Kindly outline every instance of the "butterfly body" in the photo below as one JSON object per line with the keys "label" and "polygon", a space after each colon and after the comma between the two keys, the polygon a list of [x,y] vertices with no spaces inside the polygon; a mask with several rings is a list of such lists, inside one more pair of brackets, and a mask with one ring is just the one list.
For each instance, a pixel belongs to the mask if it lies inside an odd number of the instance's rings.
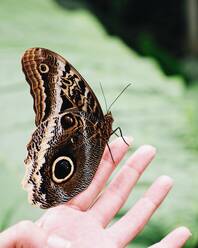
{"label": "butterfly body", "polygon": [[35,121],[37,127],[27,147],[28,153],[25,163],[26,167],[26,173],[23,184],[27,191],[28,189],[30,202],[42,208],[48,208],[60,204],[69,200],[73,197],[87,188],[91,182],[97,169],[106,145],[112,132],[112,125],[113,119],[110,112],[104,115],[102,111],[99,103],[93,92],[87,83],[82,77],[71,65],[71,64],[59,55],[53,52],[43,48],[33,48],[27,50],[22,59],[22,66],[34,100],[34,109],[36,114]]}

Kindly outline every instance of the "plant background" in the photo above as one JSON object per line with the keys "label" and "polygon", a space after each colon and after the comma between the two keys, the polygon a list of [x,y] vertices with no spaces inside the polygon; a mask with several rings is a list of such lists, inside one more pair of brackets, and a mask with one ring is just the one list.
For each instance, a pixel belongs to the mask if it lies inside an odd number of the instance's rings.
{"label": "plant background", "polygon": [[[162,21],[179,23],[174,30],[185,24],[183,19],[177,20],[177,13],[169,12],[164,6],[162,12],[158,11],[158,6],[153,0],[153,5],[144,5],[147,1],[141,1],[142,7],[126,5],[135,1],[96,1],[92,2],[59,0],[23,0],[19,1],[9,0],[0,0],[0,110],[1,114],[0,129],[0,194],[1,198],[0,211],[0,231],[23,219],[29,219],[36,220],[44,211],[31,207],[27,201],[27,194],[21,189],[21,182],[24,172],[23,161],[26,155],[26,145],[34,128],[34,114],[28,85],[25,80],[21,70],[20,58],[25,50],[30,47],[46,47],[63,55],[76,67],[87,80],[96,93],[105,111],[103,99],[99,84],[101,82],[109,105],[128,82],[132,82],[132,86],[122,95],[112,108],[113,115],[115,120],[114,127],[121,126],[123,133],[134,137],[135,142],[129,153],[133,152],[139,145],[147,143],[157,146],[158,154],[155,160],[143,176],[125,205],[116,218],[120,218],[143,193],[156,177],[163,174],[171,175],[175,182],[174,188],[166,200],[143,231],[133,243],[135,247],[146,247],[159,240],[171,230],[180,225],[187,225],[194,234],[185,247],[198,247],[198,197],[197,193],[198,183],[198,141],[197,137],[198,125],[197,108],[198,104],[197,69],[197,57],[196,48],[192,49],[184,41],[182,44],[175,42],[181,38],[185,41],[185,33],[183,29],[177,32],[166,30],[166,26]],[[136,19],[145,17],[145,7],[148,11],[158,13],[155,20],[149,22],[149,27],[130,19],[136,12]],[[175,1],[171,8],[186,8],[184,1]],[[155,31],[163,31],[168,33],[163,37]],[[145,19],[145,24],[150,19]]]}

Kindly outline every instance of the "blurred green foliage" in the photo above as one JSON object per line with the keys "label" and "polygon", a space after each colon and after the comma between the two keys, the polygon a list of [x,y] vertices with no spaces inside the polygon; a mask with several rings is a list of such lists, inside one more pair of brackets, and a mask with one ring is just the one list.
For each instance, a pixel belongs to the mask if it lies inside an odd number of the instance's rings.
{"label": "blurred green foliage", "polygon": [[[179,0],[173,1],[169,0],[161,2],[157,0],[145,1],[147,0],[107,0],[100,0],[96,1],[88,0],[78,0],[82,7],[83,2],[97,17],[109,34],[119,36],[130,47],[135,50],[140,54],[144,56],[154,57],[158,62],[166,75],[182,75],[188,85],[193,83],[195,74],[198,81],[197,68],[198,60],[194,46],[196,45],[196,40],[190,42],[191,36],[196,37],[196,34],[190,34],[190,30],[194,30],[195,33],[197,22],[196,13],[191,9],[192,13],[190,15],[189,7],[193,1]],[[63,6],[74,1],[64,0],[55,0]],[[194,26],[196,27],[189,26],[190,21],[194,16]],[[192,60],[194,60],[194,66],[192,66]],[[76,4],[74,8],[78,8]]]}
{"label": "blurred green foliage", "polygon": [[[187,79],[189,79],[189,74],[183,70],[182,64],[179,59],[180,58],[186,55],[187,47],[186,41],[187,39],[187,27],[186,4],[185,0],[177,0],[173,1],[169,0],[162,2],[155,0],[148,1],[144,0],[115,0],[117,1],[110,0],[106,1],[106,0],[93,1],[89,0],[82,0],[98,18],[110,34],[119,35],[124,41],[128,45],[142,55],[153,57],[159,62],[163,70],[167,75],[182,74]],[[55,0],[62,4],[69,1],[67,0]]]}
{"label": "blurred green foliage", "polygon": [[198,222],[197,168],[198,154],[186,144],[195,142],[190,140],[196,130],[191,133],[192,124],[196,108],[191,107],[191,99],[195,98],[194,91],[187,93],[181,77],[168,77],[163,74],[159,66],[154,59],[142,58],[132,51],[118,38],[109,36],[94,16],[86,9],[78,9],[74,11],[62,8],[55,2],[51,0],[23,0],[19,1],[1,0],[0,7],[0,28],[1,32],[0,43],[0,106],[1,113],[0,132],[0,164],[1,168],[0,179],[0,193],[1,197],[0,214],[0,227],[3,229],[22,219],[37,219],[44,211],[32,207],[27,202],[27,194],[22,189],[20,183],[24,173],[23,159],[25,158],[26,151],[25,147],[34,127],[34,116],[31,97],[29,93],[29,88],[21,71],[20,58],[27,48],[38,46],[52,49],[66,57],[84,76],[96,93],[101,103],[104,103],[98,82],[102,83],[108,103],[111,103],[129,81],[133,84],[116,103],[112,110],[115,121],[114,127],[121,126],[125,135],[133,135],[135,143],[130,153],[141,144],[150,143],[157,147],[158,155],[151,167],[145,173],[117,218],[121,217],[143,193],[156,177],[163,174],[171,175],[175,181],[175,187],[167,199],[142,233],[135,241],[134,247],[144,247],[158,241],[171,230],[178,225],[185,225],[191,228],[194,235],[185,247],[195,247],[198,242],[197,232]]}

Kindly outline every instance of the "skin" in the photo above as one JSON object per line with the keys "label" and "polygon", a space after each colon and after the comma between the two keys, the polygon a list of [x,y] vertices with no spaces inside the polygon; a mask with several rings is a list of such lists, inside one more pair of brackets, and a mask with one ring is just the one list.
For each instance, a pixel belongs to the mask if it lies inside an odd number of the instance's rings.
{"label": "skin", "polygon": [[[27,247],[32,248],[69,248],[67,247],[76,248],[89,248],[93,247],[98,248],[119,248],[126,247],[129,242],[134,239],[147,223],[155,211],[160,205],[165,198],[172,187],[173,183],[171,178],[167,176],[161,176],[157,178],[147,191],[125,215],[120,220],[109,226],[110,222],[126,201],[130,193],[141,175],[154,157],[156,152],[154,147],[147,145],[142,146],[131,156],[113,179],[105,190],[103,190],[106,183],[115,168],[123,158],[126,153],[128,148],[121,138],[117,138],[110,146],[116,164],[114,164],[107,148],[105,151],[98,170],[91,184],[86,191],[83,192],[66,204],[47,210],[43,216],[34,223],[27,221],[23,221],[11,227],[0,234],[0,247],[9,248],[23,248]],[[183,246],[186,241],[191,235],[190,231],[185,227],[179,227],[167,235],[164,239],[153,245],[149,248],[178,248]],[[131,141],[125,138],[129,144]]]}

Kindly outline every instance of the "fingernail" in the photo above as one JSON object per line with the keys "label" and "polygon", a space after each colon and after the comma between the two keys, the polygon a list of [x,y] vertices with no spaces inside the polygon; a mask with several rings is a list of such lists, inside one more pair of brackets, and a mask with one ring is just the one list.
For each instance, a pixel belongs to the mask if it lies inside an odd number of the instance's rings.
{"label": "fingernail", "polygon": [[153,147],[155,146],[144,144],[146,145],[141,146],[141,148],[143,153],[147,152],[151,152],[150,153],[152,157],[156,154],[156,147]]}
{"label": "fingernail", "polygon": [[169,176],[165,175],[160,176],[157,180],[158,181],[160,185],[165,187],[166,185],[167,188],[171,188],[172,187],[174,182],[173,183],[173,179]]}
{"label": "fingernail", "polygon": [[68,241],[56,235],[53,235],[49,236],[49,237],[47,241],[48,248],[70,248],[71,246],[71,242]]}

